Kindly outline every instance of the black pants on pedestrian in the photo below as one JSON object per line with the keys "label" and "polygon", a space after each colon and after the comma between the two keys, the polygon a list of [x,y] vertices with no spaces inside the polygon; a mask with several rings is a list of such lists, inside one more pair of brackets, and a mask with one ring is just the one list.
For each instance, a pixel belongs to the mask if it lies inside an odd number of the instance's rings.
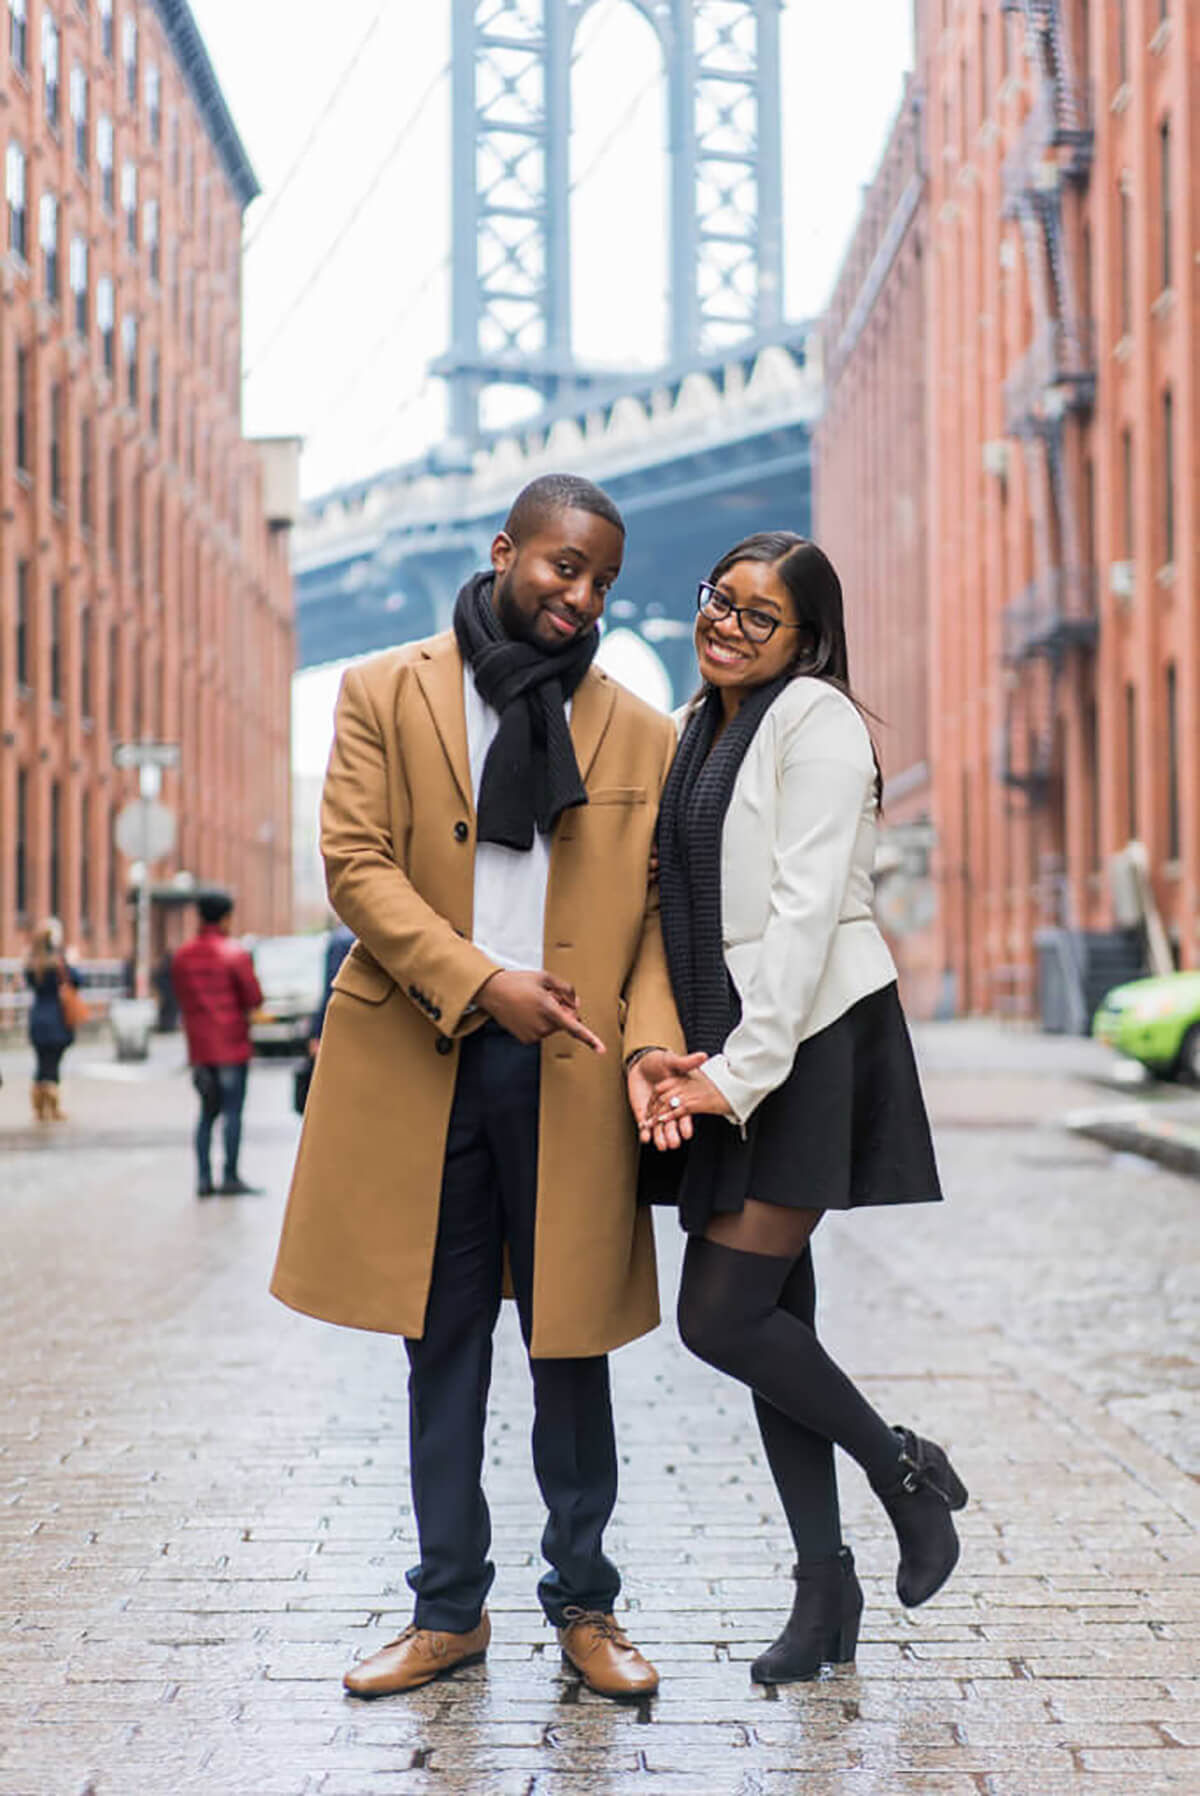
{"label": "black pants on pedestrian", "polygon": [[36,1060],[35,1079],[38,1083],[58,1084],[60,1077],[61,1063],[66,1050],[66,1044],[35,1045],[35,1056]]}
{"label": "black pants on pedestrian", "polygon": [[225,1182],[230,1183],[238,1179],[242,1118],[247,1089],[249,1063],[233,1063],[194,1068],[192,1077],[202,1101],[195,1136],[199,1182],[203,1187],[213,1184],[211,1148],[214,1125],[218,1117],[222,1119],[224,1171]]}
{"label": "black pants on pedestrian", "polygon": [[[493,1335],[501,1303],[504,1250],[507,1246],[522,1333],[528,1349],[531,1334],[541,1049],[524,1045],[491,1022],[463,1042],[446,1151],[437,1242],[423,1337],[408,1342],[411,1474],[421,1558],[407,1578],[416,1595],[414,1619],[419,1627],[463,1633],[476,1626],[495,1572],[489,1559],[491,1523],[481,1481]],[[610,1612],[620,1588],[619,1573],[603,1553],[602,1537],[617,1497],[617,1466],[607,1357],[568,1359],[530,1358],[534,1401],[533,1464],[548,1514],[541,1547],[551,1568],[537,1587],[548,1620],[561,1626],[569,1606]]]}

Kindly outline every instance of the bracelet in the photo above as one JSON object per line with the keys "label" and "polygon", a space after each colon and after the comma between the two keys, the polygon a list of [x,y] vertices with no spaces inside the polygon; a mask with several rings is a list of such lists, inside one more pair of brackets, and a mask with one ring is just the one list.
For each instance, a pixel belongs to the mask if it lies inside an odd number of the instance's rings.
{"label": "bracelet", "polygon": [[627,1073],[643,1058],[650,1054],[667,1051],[658,1045],[648,1045],[634,1051],[625,1058],[624,1069]]}

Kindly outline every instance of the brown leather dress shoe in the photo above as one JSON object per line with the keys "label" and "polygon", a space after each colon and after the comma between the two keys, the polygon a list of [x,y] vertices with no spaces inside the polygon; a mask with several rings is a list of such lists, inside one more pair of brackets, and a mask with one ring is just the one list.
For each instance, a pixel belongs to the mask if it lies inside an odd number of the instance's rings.
{"label": "brown leather dress shoe", "polygon": [[423,1629],[412,1624],[395,1640],[348,1671],[343,1680],[345,1689],[355,1696],[368,1699],[399,1693],[420,1687],[463,1665],[483,1660],[490,1641],[490,1621],[485,1610],[478,1626],[466,1634]]}
{"label": "brown leather dress shoe", "polygon": [[616,1699],[638,1698],[656,1693],[659,1683],[658,1672],[641,1654],[610,1614],[568,1608],[565,1612],[567,1625],[558,1629],[558,1637],[565,1660],[576,1669],[589,1688],[599,1695]]}

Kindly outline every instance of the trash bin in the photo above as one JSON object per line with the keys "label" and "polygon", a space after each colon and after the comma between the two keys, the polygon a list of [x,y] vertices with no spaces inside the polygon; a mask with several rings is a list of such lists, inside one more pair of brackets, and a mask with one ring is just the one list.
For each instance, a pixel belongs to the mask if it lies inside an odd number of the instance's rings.
{"label": "trash bin", "polygon": [[150,1041],[157,1015],[157,1002],[153,999],[121,998],[112,1000],[109,1010],[109,1020],[118,1061],[133,1061],[144,1060],[148,1057]]}

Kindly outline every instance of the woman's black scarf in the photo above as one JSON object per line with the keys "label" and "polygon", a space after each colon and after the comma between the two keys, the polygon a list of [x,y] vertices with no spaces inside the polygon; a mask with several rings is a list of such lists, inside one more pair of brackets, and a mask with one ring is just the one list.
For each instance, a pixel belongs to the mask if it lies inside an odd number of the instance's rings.
{"label": "woman's black scarf", "polygon": [[595,627],[559,652],[546,651],[505,634],[493,604],[494,572],[475,574],[459,592],[454,613],[454,631],[482,699],[500,714],[500,727],[485,760],[477,806],[477,839],[524,851],[532,849],[535,830],[548,837],[563,810],[588,803],[565,714],[565,703],[584,679],[600,642]]}
{"label": "woman's black scarf", "polygon": [[741,1005],[724,959],[721,894],[721,853],[724,821],[740,765],[769,707],[790,682],[790,673],[752,690],[713,745],[723,712],[719,690],[710,687],[688,721],[663,793],[657,835],[662,932],[674,996],[689,1051],[717,1055],[740,1018]]}

